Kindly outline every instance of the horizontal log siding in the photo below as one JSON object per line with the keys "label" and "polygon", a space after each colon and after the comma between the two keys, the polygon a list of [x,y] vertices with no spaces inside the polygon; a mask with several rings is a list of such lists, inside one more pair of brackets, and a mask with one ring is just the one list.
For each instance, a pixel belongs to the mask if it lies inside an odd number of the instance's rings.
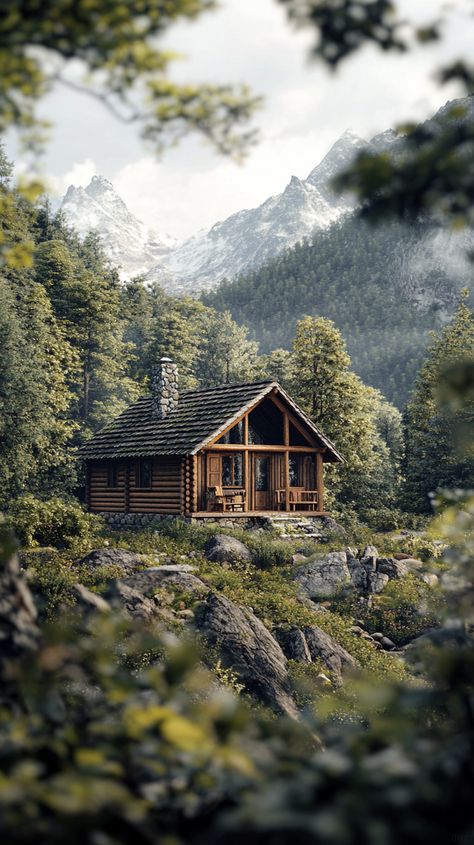
{"label": "horizontal log siding", "polygon": [[153,459],[152,464],[152,488],[140,489],[137,485],[136,463],[131,461],[129,507],[129,513],[145,513],[178,514],[182,512],[181,491],[181,461],[180,457],[166,456]]}
{"label": "horizontal log siding", "polygon": [[89,496],[89,509],[94,512],[119,512],[144,513],[177,514],[182,513],[181,490],[181,458],[171,456],[169,457],[158,457],[152,460],[152,488],[141,489],[137,487],[137,463],[134,459],[129,462],[128,510],[126,506],[125,483],[126,474],[124,461],[118,462],[117,487],[111,488],[107,487],[107,462],[90,462],[88,468]]}
{"label": "horizontal log siding", "polygon": [[108,488],[108,463],[104,462],[89,463],[87,471],[88,475],[88,491],[89,507],[92,512],[123,512],[125,509],[125,466],[124,462],[118,462],[117,467],[117,486],[112,488]]}

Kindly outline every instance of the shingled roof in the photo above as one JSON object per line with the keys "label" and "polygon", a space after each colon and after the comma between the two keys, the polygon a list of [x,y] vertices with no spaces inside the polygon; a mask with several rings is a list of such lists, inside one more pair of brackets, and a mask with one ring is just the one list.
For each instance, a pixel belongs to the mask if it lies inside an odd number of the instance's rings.
{"label": "shingled roof", "polygon": [[343,460],[333,445],[319,431],[305,414],[276,382],[268,380],[246,384],[224,385],[191,391],[187,390],[180,392],[177,408],[161,420],[152,414],[152,400],[150,395],[140,398],[113,421],[84,444],[78,452],[83,459],[103,459],[133,457],[149,457],[161,455],[181,455],[194,454],[250,409],[274,389],[285,399],[327,449],[325,460],[336,461]]}

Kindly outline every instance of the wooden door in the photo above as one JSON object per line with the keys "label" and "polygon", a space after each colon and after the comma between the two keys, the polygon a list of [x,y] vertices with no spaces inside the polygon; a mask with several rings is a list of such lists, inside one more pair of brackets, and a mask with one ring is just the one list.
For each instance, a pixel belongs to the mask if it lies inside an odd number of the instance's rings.
{"label": "wooden door", "polygon": [[222,485],[222,459],[221,455],[211,454],[207,454],[207,486],[208,488]]}
{"label": "wooden door", "polygon": [[253,457],[253,501],[255,510],[267,510],[271,509],[272,488],[271,479],[271,456],[266,454],[255,454]]}

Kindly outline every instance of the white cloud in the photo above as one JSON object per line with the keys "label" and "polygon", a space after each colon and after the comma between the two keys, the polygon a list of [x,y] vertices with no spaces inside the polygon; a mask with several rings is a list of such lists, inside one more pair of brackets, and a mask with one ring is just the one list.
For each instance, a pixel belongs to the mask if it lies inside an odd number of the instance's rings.
{"label": "white cloud", "polygon": [[65,173],[58,177],[48,176],[48,189],[54,196],[62,196],[70,185],[85,187],[89,184],[93,176],[97,174],[97,167],[95,162],[90,157],[78,162],[74,162],[70,168]]}

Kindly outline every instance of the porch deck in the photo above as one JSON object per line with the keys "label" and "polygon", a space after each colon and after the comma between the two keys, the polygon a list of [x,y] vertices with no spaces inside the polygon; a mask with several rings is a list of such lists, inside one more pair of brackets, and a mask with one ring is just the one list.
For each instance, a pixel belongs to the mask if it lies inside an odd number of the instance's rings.
{"label": "porch deck", "polygon": [[229,520],[253,518],[271,518],[275,520],[281,519],[282,521],[289,518],[300,517],[304,517],[308,518],[315,517],[327,517],[331,514],[325,511],[312,511],[306,510],[289,512],[274,510],[268,510],[264,511],[243,511],[234,512],[202,511],[194,512],[190,515],[194,518],[210,518],[214,520],[224,519]]}

